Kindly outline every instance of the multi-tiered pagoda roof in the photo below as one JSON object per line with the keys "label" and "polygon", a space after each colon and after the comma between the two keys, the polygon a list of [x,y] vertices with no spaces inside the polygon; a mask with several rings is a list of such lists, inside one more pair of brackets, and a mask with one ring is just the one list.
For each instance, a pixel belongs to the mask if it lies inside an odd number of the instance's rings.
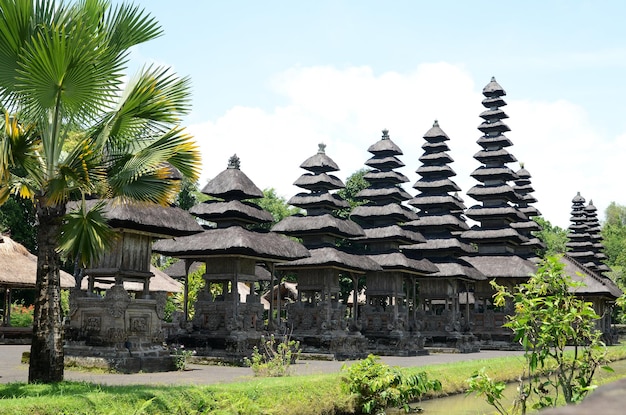
{"label": "multi-tiered pagoda roof", "polygon": [[419,193],[407,202],[418,209],[418,219],[405,224],[407,228],[411,228],[421,233],[427,242],[402,247],[403,252],[412,257],[426,257],[437,265],[439,271],[433,274],[434,277],[453,277],[473,279],[485,279],[480,272],[459,257],[476,252],[474,248],[460,237],[461,233],[469,229],[464,218],[463,213],[465,206],[456,193],[461,190],[450,178],[457,175],[448,164],[453,161],[447,152],[450,150],[446,143],[449,139],[436,120],[433,127],[428,130],[424,136],[425,142],[422,146],[424,152],[420,160],[422,164],[416,171],[420,178],[413,186]]}

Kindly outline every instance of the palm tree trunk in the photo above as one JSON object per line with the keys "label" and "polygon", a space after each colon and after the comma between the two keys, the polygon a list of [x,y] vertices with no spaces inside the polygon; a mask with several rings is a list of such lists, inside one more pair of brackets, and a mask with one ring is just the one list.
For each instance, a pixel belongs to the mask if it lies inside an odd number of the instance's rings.
{"label": "palm tree trunk", "polygon": [[38,236],[38,247],[36,293],[33,327],[33,333],[30,357],[29,376],[29,383],[49,383],[62,381],[64,374],[63,333],[62,313],[60,303],[60,258],[56,249],[63,215],[65,214],[65,203],[58,205],[47,206],[45,198],[37,198],[36,202],[37,216],[39,221]]}

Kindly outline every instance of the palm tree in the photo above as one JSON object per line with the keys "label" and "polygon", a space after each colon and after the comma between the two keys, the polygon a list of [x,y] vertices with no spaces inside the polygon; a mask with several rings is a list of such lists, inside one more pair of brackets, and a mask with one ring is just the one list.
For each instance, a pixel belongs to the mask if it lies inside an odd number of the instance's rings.
{"label": "palm tree", "polygon": [[62,254],[85,265],[94,260],[107,245],[107,230],[100,206],[88,211],[82,202],[78,211],[67,214],[67,201],[96,197],[167,204],[175,198],[179,186],[172,174],[174,168],[190,179],[196,180],[199,172],[199,152],[194,142],[178,124],[181,116],[189,111],[190,84],[188,79],[177,77],[166,68],[146,67],[131,81],[125,84],[124,72],[131,47],[160,36],[162,32],[157,22],[141,9],[130,5],[113,6],[107,0],[82,0],[68,4],[52,0],[0,0],[0,106],[3,113],[0,119],[0,205],[12,194],[33,200],[38,220],[38,256],[36,298],[29,375],[29,382],[54,382],[63,380],[63,337],[59,271]]}

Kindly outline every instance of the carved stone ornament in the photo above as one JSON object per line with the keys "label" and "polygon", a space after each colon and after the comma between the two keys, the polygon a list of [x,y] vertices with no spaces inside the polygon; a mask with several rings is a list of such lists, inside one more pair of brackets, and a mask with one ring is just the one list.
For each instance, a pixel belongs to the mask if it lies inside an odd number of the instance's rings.
{"label": "carved stone ornament", "polygon": [[154,294],[156,301],[156,313],[159,319],[163,320],[165,315],[165,308],[167,301],[167,296],[166,292],[159,291],[159,292],[154,293]]}
{"label": "carved stone ornament", "polygon": [[112,316],[117,318],[123,316],[131,300],[129,295],[127,291],[120,285],[114,285],[107,290],[105,299],[104,300],[105,304],[105,308],[107,308]]}

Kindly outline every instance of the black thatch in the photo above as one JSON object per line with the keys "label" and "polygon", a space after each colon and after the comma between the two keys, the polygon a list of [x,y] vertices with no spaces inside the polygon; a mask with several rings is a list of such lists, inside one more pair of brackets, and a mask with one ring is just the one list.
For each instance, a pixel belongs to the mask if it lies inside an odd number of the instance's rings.
{"label": "black thatch", "polygon": [[482,186],[478,185],[471,188],[467,193],[467,195],[478,201],[491,200],[498,196],[500,200],[501,199],[505,199],[514,202],[518,201],[520,198],[519,194],[517,194],[511,186],[505,184],[498,186]]}
{"label": "black thatch", "polygon": [[399,187],[393,186],[394,187],[376,188],[366,188],[357,193],[356,197],[359,198],[369,200],[387,199],[391,199],[395,200],[399,202],[411,199],[411,195]]}
{"label": "black thatch", "polygon": [[519,177],[511,169],[505,166],[501,167],[489,167],[481,166],[472,172],[470,176],[480,181],[487,180],[499,179],[505,181],[515,180]]}
{"label": "black thatch", "polygon": [[189,211],[192,214],[206,220],[216,222],[234,219],[244,222],[257,224],[260,223],[268,223],[273,221],[273,217],[269,212],[265,211],[255,204],[234,200],[226,202],[222,202],[217,200],[211,200],[194,205]]}
{"label": "black thatch", "polygon": [[472,229],[462,233],[462,238],[472,241],[480,242],[509,241],[519,244],[529,241],[528,239],[513,228],[502,228],[500,229]]}
{"label": "black thatch", "polygon": [[469,254],[477,251],[469,244],[463,242],[455,238],[447,238],[445,239],[428,239],[425,243],[401,246],[402,251],[409,251],[413,250],[418,252],[425,251],[442,251],[458,252],[460,254],[464,253]]}
{"label": "black thatch", "polygon": [[438,268],[430,261],[426,259],[418,260],[409,258],[400,252],[394,252],[392,253],[387,253],[369,254],[368,257],[377,262],[382,267],[384,271],[399,271],[404,273],[420,275],[427,275],[432,274],[438,271]]}
{"label": "black thatch", "polygon": [[488,278],[527,278],[537,270],[537,266],[531,261],[520,257],[516,255],[481,255],[477,256],[468,256],[461,258],[470,264]]}
{"label": "black thatch", "polygon": [[[173,278],[179,279],[184,278],[186,274],[185,271],[185,260],[179,260],[162,270],[166,273],[166,274]],[[199,261],[195,261],[191,263],[191,264],[187,275],[195,272],[204,264]]]}
{"label": "black thatch", "polygon": [[[482,112],[479,116],[484,119],[487,120],[496,120],[508,118],[508,117],[504,112],[504,111],[498,108],[496,109],[491,109],[491,108]],[[503,100],[499,100],[499,105],[496,106],[501,106],[505,103],[504,102]]]}
{"label": "black thatch", "polygon": [[419,229],[434,228],[449,228],[457,230],[468,230],[469,228],[466,222],[462,220],[457,216],[450,214],[445,214],[441,215],[421,216],[416,220],[406,223],[405,226],[407,227]]}
{"label": "black thatch", "polygon": [[610,279],[592,271],[582,265],[575,259],[566,253],[560,258],[560,262],[564,265],[564,273],[573,279],[571,280],[583,282],[584,286],[574,288],[570,290],[578,295],[601,296],[607,296],[613,299],[620,297],[623,293],[615,283]]}
{"label": "black thatch", "polygon": [[396,157],[394,156],[390,156],[386,157],[374,157],[366,161],[365,164],[366,165],[373,168],[382,170],[399,168],[404,166],[405,164]]}
{"label": "black thatch", "polygon": [[391,225],[389,226],[379,227],[364,229],[365,233],[365,236],[356,238],[353,239],[358,242],[383,241],[395,241],[401,245],[405,245],[418,243],[422,243],[426,241],[422,235],[418,232],[405,229],[398,225]]}
{"label": "black thatch", "polygon": [[338,195],[325,192],[321,193],[310,194],[306,193],[300,193],[289,199],[288,203],[294,206],[304,209],[321,208],[325,208],[332,211],[332,210],[341,209],[349,207],[349,203],[342,199]]}
{"label": "black thatch", "polygon": [[332,247],[323,247],[308,250],[312,256],[305,258],[276,265],[278,269],[284,269],[292,270],[305,269],[315,269],[332,268],[343,271],[360,274],[370,271],[381,271],[382,269],[379,264],[366,256],[349,254]]}
{"label": "black thatch", "polygon": [[511,206],[501,207],[483,207],[479,205],[474,205],[470,210],[466,211],[466,215],[471,218],[480,221],[485,219],[502,218],[507,218],[513,220],[526,220],[527,218],[517,209]]}
{"label": "black thatch", "polygon": [[403,154],[401,150],[389,137],[388,130],[383,130],[382,133],[383,133],[382,137],[379,141],[372,145],[368,148],[368,152],[374,154],[378,154],[384,156],[397,155],[401,155]]}
{"label": "black thatch", "polygon": [[239,169],[238,164],[230,163],[228,168],[220,173],[214,178],[208,182],[202,190],[202,193],[215,197],[227,200],[239,200],[259,198],[263,198],[263,192]]}
{"label": "black thatch", "polygon": [[458,191],[462,190],[451,180],[446,178],[444,179],[433,180],[431,179],[421,178],[412,187],[421,191],[427,191],[431,189],[435,189],[439,190],[443,192],[449,192]]}
{"label": "black thatch", "polygon": [[[134,230],[148,233],[158,237],[177,236],[191,235],[202,231],[202,228],[188,212],[176,207],[166,207],[149,203],[132,202],[128,202],[117,199],[110,199],[105,202],[104,214],[110,226],[114,228],[121,228]],[[86,208],[90,209],[101,201],[100,200],[86,200]],[[79,207],[79,202],[72,202],[68,204],[68,210],[73,210]]]}
{"label": "black thatch", "polygon": [[488,279],[482,273],[472,266],[459,258],[455,258],[455,262],[435,262],[438,271],[430,276],[437,278],[452,278],[469,279],[475,281],[480,281]]}
{"label": "black thatch", "polygon": [[301,164],[300,167],[308,171],[318,174],[331,172],[340,170],[339,169],[338,165],[329,157],[325,154],[325,144],[319,144],[318,152],[315,156],[310,157]]}
{"label": "black thatch", "polygon": [[495,147],[508,147],[514,144],[505,136],[501,134],[493,137],[485,136],[480,137],[477,141],[478,144],[484,148]]}
{"label": "black thatch", "polygon": [[482,92],[485,97],[493,98],[494,97],[498,97],[506,95],[505,91],[496,80],[495,77],[492,77],[489,83],[484,87]]}
{"label": "black thatch", "polygon": [[325,215],[305,216],[295,215],[286,217],[277,224],[273,226],[272,231],[294,236],[301,236],[315,234],[326,234],[334,236],[338,238],[351,238],[365,235],[362,228],[352,221],[337,218],[329,214],[323,214]]}
{"label": "black thatch", "polygon": [[275,262],[290,260],[309,256],[308,251],[300,244],[287,237],[272,232],[266,233],[253,232],[237,226],[221,229],[211,229],[195,235],[168,240],[157,241],[153,245],[153,251],[162,254],[182,258],[200,258],[236,255],[252,257]]}
{"label": "black thatch", "polygon": [[333,175],[329,175],[325,173],[311,174],[305,173],[297,179],[294,183],[298,187],[312,191],[322,189],[329,190],[336,189],[340,189],[345,187],[344,183],[338,178]]}
{"label": "black thatch", "polygon": [[428,209],[429,206],[437,207],[438,206],[446,206],[450,209],[464,210],[465,206],[459,199],[454,197],[450,195],[436,196],[432,196],[420,194],[414,198],[408,201],[408,204],[420,209]]}
{"label": "black thatch", "polygon": [[362,205],[354,208],[351,214],[351,218],[356,218],[364,220],[368,220],[384,216],[390,218],[390,220],[397,222],[406,222],[417,219],[417,215],[414,212],[402,205],[394,203],[382,206],[374,206]]}
{"label": "black thatch", "polygon": [[440,177],[451,177],[457,175],[454,171],[450,166],[446,165],[421,165],[415,172],[421,176],[424,176],[435,173]]}
{"label": "black thatch", "polygon": [[363,177],[365,180],[371,183],[382,181],[387,182],[398,184],[408,182],[409,180],[406,176],[401,173],[394,171],[385,171],[373,170],[366,173]]}

